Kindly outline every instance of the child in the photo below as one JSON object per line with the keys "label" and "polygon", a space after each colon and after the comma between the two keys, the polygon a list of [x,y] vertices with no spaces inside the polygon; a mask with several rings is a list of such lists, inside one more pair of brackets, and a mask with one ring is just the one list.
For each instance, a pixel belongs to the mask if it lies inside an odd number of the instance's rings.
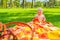
{"label": "child", "polygon": [[44,15],[43,14],[42,8],[39,8],[37,14],[31,22],[27,23],[29,25],[33,28],[34,28],[33,24],[38,24],[39,26],[42,22],[46,22],[44,21],[46,20]]}
{"label": "child", "polygon": [[33,18],[33,22],[41,22],[46,20],[44,15],[43,14],[42,8],[40,8],[39,7],[38,12],[34,19]]}

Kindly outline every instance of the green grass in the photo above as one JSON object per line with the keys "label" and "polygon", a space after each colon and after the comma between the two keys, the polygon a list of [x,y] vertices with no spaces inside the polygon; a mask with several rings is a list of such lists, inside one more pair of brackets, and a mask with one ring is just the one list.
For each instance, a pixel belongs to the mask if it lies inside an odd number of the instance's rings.
{"label": "green grass", "polygon": [[[32,20],[36,14],[37,12],[37,8],[35,9],[36,8],[31,9],[29,8],[25,9],[19,8],[15,9],[17,8],[14,8],[10,9],[0,9],[0,22],[6,23],[9,22],[18,22],[16,21],[21,22],[22,22],[26,23]],[[44,14],[46,17],[47,21],[52,23],[53,24],[58,27],[60,27],[60,9],[58,8],[43,8]]]}

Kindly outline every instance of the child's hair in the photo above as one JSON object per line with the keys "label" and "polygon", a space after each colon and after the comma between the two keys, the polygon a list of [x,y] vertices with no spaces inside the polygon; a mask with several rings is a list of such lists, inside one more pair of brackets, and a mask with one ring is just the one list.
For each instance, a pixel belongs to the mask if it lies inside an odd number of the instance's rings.
{"label": "child's hair", "polygon": [[38,11],[38,15],[41,15],[43,13],[43,9],[41,8],[39,8]]}

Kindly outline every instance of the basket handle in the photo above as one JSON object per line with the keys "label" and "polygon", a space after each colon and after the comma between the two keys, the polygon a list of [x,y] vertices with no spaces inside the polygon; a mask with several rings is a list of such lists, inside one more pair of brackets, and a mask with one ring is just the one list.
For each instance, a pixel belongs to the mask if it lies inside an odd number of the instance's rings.
{"label": "basket handle", "polygon": [[28,26],[32,31],[32,28],[27,24],[20,22],[8,22],[10,23],[4,24],[4,27],[6,30],[8,26],[12,24],[15,24],[19,26],[21,26],[25,27],[23,26],[27,27]]}
{"label": "basket handle", "polygon": [[[10,22],[6,24],[4,24],[5,31],[6,29],[7,31],[7,27],[12,24],[15,24],[19,26],[20,28],[20,26],[25,27],[29,27],[31,30],[33,32],[32,29],[29,25],[21,22]],[[10,31],[11,33],[9,34],[11,34],[15,37],[13,39],[17,37],[12,33],[14,32]],[[32,34],[31,40],[32,40],[33,37],[33,33]],[[8,28],[8,30],[9,30],[9,29]]]}

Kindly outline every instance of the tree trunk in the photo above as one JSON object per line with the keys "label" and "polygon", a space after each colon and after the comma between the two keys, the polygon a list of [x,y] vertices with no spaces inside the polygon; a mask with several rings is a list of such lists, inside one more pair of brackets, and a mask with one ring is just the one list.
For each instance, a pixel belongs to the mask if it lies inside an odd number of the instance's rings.
{"label": "tree trunk", "polygon": [[23,8],[25,8],[25,0],[23,0],[22,5],[23,3]]}
{"label": "tree trunk", "polygon": [[31,6],[33,9],[34,5],[34,0],[32,0],[32,6]]}
{"label": "tree trunk", "polygon": [[10,8],[12,8],[13,7],[12,2],[12,0],[10,0]]}
{"label": "tree trunk", "polygon": [[35,1],[37,0],[32,0],[32,3],[31,8],[34,8],[35,6]]}
{"label": "tree trunk", "polygon": [[36,2],[35,1],[37,0],[35,0],[34,1],[34,8],[36,4]]}
{"label": "tree trunk", "polygon": [[1,7],[3,7],[3,0],[1,0]]}
{"label": "tree trunk", "polygon": [[7,0],[3,0],[2,2],[3,4],[3,8],[7,8]]}

